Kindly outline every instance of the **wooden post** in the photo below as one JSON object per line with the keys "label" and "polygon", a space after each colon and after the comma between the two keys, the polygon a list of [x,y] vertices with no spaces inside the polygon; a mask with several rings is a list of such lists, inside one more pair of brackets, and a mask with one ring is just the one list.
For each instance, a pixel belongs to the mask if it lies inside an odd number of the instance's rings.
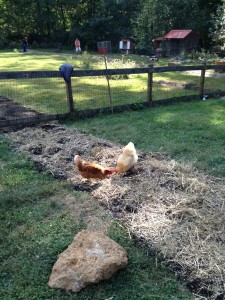
{"label": "wooden post", "polygon": [[152,107],[152,94],[153,78],[153,64],[149,64],[148,79],[147,95],[147,102],[149,107]]}
{"label": "wooden post", "polygon": [[203,62],[203,67],[205,67],[201,70],[200,85],[200,92],[199,90],[200,94],[200,99],[203,99],[204,94],[204,90],[205,76],[206,66],[206,62]]}
{"label": "wooden post", "polygon": [[111,113],[113,113],[113,108],[112,101],[111,92],[108,73],[107,62],[106,57],[104,54],[104,59],[106,71],[106,76],[108,87],[109,98],[109,102],[111,107]]}
{"label": "wooden post", "polygon": [[66,81],[66,87],[67,103],[67,107],[69,112],[72,113],[74,112],[73,97],[71,82],[71,81],[70,79],[67,83]]}

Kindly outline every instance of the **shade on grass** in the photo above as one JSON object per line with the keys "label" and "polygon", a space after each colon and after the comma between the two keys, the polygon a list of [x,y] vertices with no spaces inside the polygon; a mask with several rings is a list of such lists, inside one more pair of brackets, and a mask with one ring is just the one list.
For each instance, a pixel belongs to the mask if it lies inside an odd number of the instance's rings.
{"label": "shade on grass", "polygon": [[201,101],[179,104],[133,112],[127,112],[104,117],[103,116],[77,122],[73,125],[92,134],[126,145],[129,141],[133,141],[137,148],[144,151],[157,152],[170,156],[179,160],[191,163],[195,166],[217,176],[225,176],[225,101],[212,99],[207,101]]}

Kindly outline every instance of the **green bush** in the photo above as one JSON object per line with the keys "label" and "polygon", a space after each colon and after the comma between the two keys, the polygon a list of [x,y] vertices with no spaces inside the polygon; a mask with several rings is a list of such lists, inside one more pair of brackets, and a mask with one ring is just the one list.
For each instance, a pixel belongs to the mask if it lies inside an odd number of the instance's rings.
{"label": "green bush", "polygon": [[202,49],[199,51],[193,50],[192,52],[188,53],[185,52],[182,56],[183,59],[189,59],[195,62],[196,62],[200,63],[204,61],[207,62],[212,62],[218,59],[218,55],[215,53],[213,52],[212,54],[211,52],[204,49]]}
{"label": "green bush", "polygon": [[[126,60],[124,55],[123,54],[121,59],[108,59],[107,62],[107,67],[110,69],[118,69],[129,68],[133,68],[137,67],[137,66],[136,62],[130,59],[128,59]],[[123,74],[120,74],[116,75],[112,75],[108,77],[111,79],[117,80],[120,79],[127,79],[131,77],[133,75]]]}
{"label": "green bush", "polygon": [[48,44],[46,42],[42,42],[40,45],[40,48],[44,49],[48,48]]}
{"label": "green bush", "polygon": [[34,48],[39,48],[40,46],[38,42],[37,41],[33,41],[32,46],[32,48],[36,49]]}
{"label": "green bush", "polygon": [[21,48],[22,47],[22,43],[17,42],[15,41],[11,41],[10,43],[9,41],[8,48],[10,49]]}
{"label": "green bush", "polygon": [[91,67],[91,63],[92,57],[87,51],[83,51],[85,52],[82,52],[81,61],[81,68],[86,69],[90,69]]}
{"label": "green bush", "polygon": [[3,35],[1,36],[0,37],[0,47],[1,49],[6,48],[9,42],[7,38]]}

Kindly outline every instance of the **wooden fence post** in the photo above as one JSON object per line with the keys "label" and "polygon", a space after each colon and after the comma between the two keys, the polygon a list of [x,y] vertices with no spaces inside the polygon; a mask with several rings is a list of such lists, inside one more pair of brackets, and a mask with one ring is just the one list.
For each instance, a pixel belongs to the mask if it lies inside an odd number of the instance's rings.
{"label": "wooden fence post", "polygon": [[153,64],[152,63],[150,64],[149,65],[148,78],[147,97],[147,103],[149,107],[152,107],[152,94],[153,78]]}
{"label": "wooden fence post", "polygon": [[111,107],[111,113],[113,113],[113,107],[111,93],[110,85],[109,80],[108,72],[107,63],[106,57],[104,54],[104,59],[106,71],[106,76],[108,87],[109,98],[109,102]]}
{"label": "wooden fence post", "polygon": [[204,89],[205,77],[206,67],[206,63],[204,60],[203,65],[204,68],[201,70],[200,85],[200,92],[199,90],[200,94],[200,99],[203,99],[204,93]]}
{"label": "wooden fence post", "polygon": [[66,83],[66,87],[67,103],[67,107],[69,112],[71,113],[75,112],[74,111],[73,96],[71,82],[71,80],[68,81],[64,83]]}
{"label": "wooden fence post", "polygon": [[65,63],[59,67],[59,71],[61,72],[61,76],[62,76],[65,82],[66,86],[67,104],[67,106],[69,113],[73,113],[74,111],[73,100],[73,96],[71,82],[71,77],[73,70],[73,66],[70,64]]}

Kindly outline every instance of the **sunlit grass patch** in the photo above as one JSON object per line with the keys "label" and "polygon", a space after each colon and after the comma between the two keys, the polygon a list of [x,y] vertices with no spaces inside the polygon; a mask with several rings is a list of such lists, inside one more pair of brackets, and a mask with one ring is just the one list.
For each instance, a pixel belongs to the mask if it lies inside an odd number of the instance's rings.
{"label": "sunlit grass patch", "polygon": [[[146,102],[147,98],[147,74],[139,74],[135,75],[128,75],[128,79],[123,79],[113,76],[109,80],[109,89],[107,80],[104,76],[94,77],[72,77],[72,84],[74,103],[74,108],[78,110],[106,107],[111,106],[110,102],[112,99],[112,105],[120,105]],[[45,78],[39,79],[0,80],[0,94],[20,103],[23,106],[44,113],[56,114],[68,112],[65,83],[63,78]],[[60,65],[64,63],[70,63],[75,69],[105,69],[104,56],[85,52],[81,55],[65,54],[67,53],[55,54],[44,53],[40,54],[29,52],[25,54],[18,52],[0,52],[0,65],[1,71],[42,70],[59,70]],[[185,96],[194,96],[199,95],[200,75],[195,73],[178,72],[153,73],[153,101],[163,99],[168,99]],[[113,66],[113,68],[130,67],[147,65],[147,57],[133,55],[107,54],[108,67]],[[206,95],[210,91],[224,91],[224,78],[207,77],[205,80],[205,91]],[[159,65],[165,65],[167,61],[163,58]]]}
{"label": "sunlit grass patch", "polygon": [[[132,112],[127,112],[105,117],[103,116],[90,119],[87,121],[78,121],[73,125],[92,134],[126,145],[130,140],[134,142],[138,149],[153,152],[159,152],[163,154],[169,155],[179,160],[192,163],[197,167],[217,176],[225,176],[225,168],[223,168],[223,160],[220,159],[225,156],[225,100],[213,100],[202,101],[172,105],[164,107]],[[130,124],[126,127],[124,124]]]}
{"label": "sunlit grass patch", "polygon": [[[127,268],[116,274],[111,279],[89,287],[78,293],[74,293],[63,290],[50,289],[47,284],[53,265],[59,254],[65,250],[72,241],[76,233],[86,228],[81,210],[76,219],[72,217],[71,209],[65,199],[67,195],[73,199],[76,210],[80,201],[83,206],[88,200],[88,193],[78,193],[74,191],[68,182],[56,180],[44,172],[40,173],[36,172],[32,163],[25,155],[14,152],[10,147],[10,142],[0,135],[0,164],[1,168],[0,179],[1,186],[0,193],[1,198],[0,205],[1,214],[0,219],[1,230],[0,235],[0,256],[2,260],[0,276],[0,298],[10,300],[17,299],[55,299],[94,300],[115,298],[119,300],[134,299],[177,299],[189,300],[193,298],[184,286],[178,282],[176,277],[166,268],[158,257],[148,255],[148,247],[139,245],[128,233],[126,227],[121,223],[114,222],[110,228],[108,235],[127,250],[129,262]],[[95,214],[98,209],[95,203]]]}
{"label": "sunlit grass patch", "polygon": [[0,81],[0,90],[1,96],[4,96],[14,101],[27,108],[33,109],[39,112],[51,114],[52,113],[64,113],[68,111],[67,108],[66,96],[65,83],[61,78],[39,78],[37,79],[28,79],[8,80]]}

